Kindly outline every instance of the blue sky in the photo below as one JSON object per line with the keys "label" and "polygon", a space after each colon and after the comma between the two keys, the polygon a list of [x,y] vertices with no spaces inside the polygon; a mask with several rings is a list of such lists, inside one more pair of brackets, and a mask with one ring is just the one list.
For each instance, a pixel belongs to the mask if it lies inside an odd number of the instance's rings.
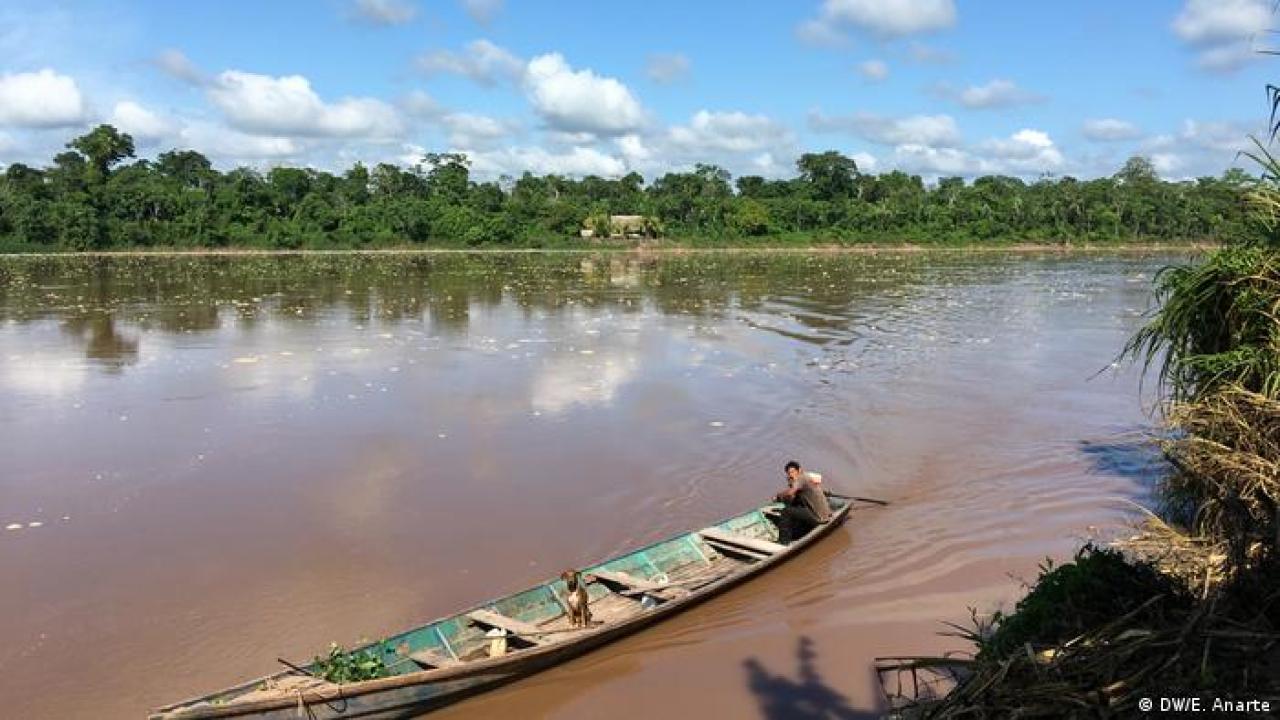
{"label": "blue sky", "polygon": [[856,158],[865,171],[905,170],[927,176],[988,174],[1096,176],[1110,174],[1131,154],[1147,154],[1167,178],[1220,174],[1266,122],[1265,84],[1277,80],[1280,59],[1258,54],[1273,39],[1265,30],[1280,25],[1269,0],[1180,0],[1037,2],[938,0],[831,0],[593,3],[541,0],[281,0],[268,3],[62,2],[11,0],[0,11],[0,163],[44,162],[70,138],[99,122],[112,122],[134,135],[143,157],[174,147],[200,149],[220,166],[298,164],[340,170],[355,161],[412,164],[424,151],[463,150],[483,178],[523,172],[618,175],[635,169],[647,177],[702,161],[721,164],[737,175],[789,176],[802,151],[836,149]]}

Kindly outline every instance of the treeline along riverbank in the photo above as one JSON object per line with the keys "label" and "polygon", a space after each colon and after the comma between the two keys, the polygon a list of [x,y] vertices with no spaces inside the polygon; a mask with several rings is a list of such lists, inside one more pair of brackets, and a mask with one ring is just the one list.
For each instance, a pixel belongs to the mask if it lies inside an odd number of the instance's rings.
{"label": "treeline along riverbank", "polygon": [[384,247],[567,247],[584,245],[579,232],[592,229],[597,237],[619,229],[609,216],[630,215],[625,234],[656,237],[681,245],[792,245],[881,243],[1162,242],[1215,241],[1239,236],[1246,224],[1243,200],[1251,180],[1240,170],[1192,181],[1164,182],[1146,158],[1132,157],[1113,176],[1086,180],[1064,177],[1027,182],[1015,177],[943,178],[928,186],[921,177],[896,171],[874,175],[861,173],[854,160],[834,151],[800,155],[794,178],[732,177],[723,168],[704,164],[647,181],[636,172],[616,179],[525,175],[485,182],[473,181],[465,155],[430,153],[411,169],[383,163],[371,168],[358,163],[339,175],[309,168],[276,167],[264,172],[242,167],[223,173],[196,150],[162,152],[153,160],[137,159],[132,137],[104,124],[71,142],[42,169],[14,162],[0,175],[0,250],[33,252],[152,248],[219,248],[330,249]]}

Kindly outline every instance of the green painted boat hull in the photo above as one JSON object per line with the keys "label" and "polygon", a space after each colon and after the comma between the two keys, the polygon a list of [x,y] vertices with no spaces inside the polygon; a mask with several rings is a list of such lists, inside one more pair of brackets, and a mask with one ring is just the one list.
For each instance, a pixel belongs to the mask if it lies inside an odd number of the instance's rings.
{"label": "green painted boat hull", "polygon": [[[723,561],[727,569],[680,596],[669,598],[651,608],[640,605],[629,615],[584,631],[562,631],[573,637],[522,647],[519,635],[512,638],[518,644],[504,656],[487,657],[490,638],[467,614],[476,611],[491,611],[525,624],[543,627],[566,620],[564,583],[558,578],[476,606],[357,649],[379,652],[392,676],[358,683],[302,690],[250,701],[250,692],[300,674],[293,671],[282,672],[215,693],[157,709],[150,720],[202,720],[206,718],[249,718],[269,720],[304,717],[321,719],[374,718],[381,720],[413,717],[551,667],[665,619],[763,573],[803,551],[841,525],[856,504],[853,499],[828,493],[833,512],[832,520],[786,546],[776,546],[777,528],[768,513],[778,507],[771,504],[731,518],[706,529],[679,535],[580,570],[586,578],[594,573],[619,574],[642,581],[655,582],[683,573],[697,578],[697,571]],[[774,546],[773,554],[709,541],[700,534],[710,528],[743,540],[747,545]],[[600,581],[585,584],[593,605],[627,594]],[[413,655],[442,658],[440,667],[427,667]],[[725,560],[735,555],[734,565]]]}

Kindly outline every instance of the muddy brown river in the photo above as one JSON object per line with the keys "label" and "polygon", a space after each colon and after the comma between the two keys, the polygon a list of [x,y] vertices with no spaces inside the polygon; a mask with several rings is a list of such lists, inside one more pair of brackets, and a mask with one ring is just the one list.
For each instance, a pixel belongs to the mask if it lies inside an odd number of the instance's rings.
{"label": "muddy brown river", "polygon": [[1024,253],[782,254],[543,254],[0,259],[0,590],[0,717],[33,719],[142,718],[149,708],[277,670],[276,656],[305,661],[329,645],[380,636],[756,505],[780,489],[783,462],[796,457],[835,489],[893,502],[855,513],[845,527],[793,562],[657,627],[535,677],[437,712],[432,718],[548,717],[553,718],[786,717],[821,707],[833,718],[873,717],[883,706],[872,659],[964,649],[944,625],[1012,602],[1046,556],[1066,559],[1083,538],[1117,527],[1147,498],[1158,466],[1151,452],[1150,386],[1140,395],[1138,370],[1111,362],[1149,305],[1152,274],[1180,255]]}

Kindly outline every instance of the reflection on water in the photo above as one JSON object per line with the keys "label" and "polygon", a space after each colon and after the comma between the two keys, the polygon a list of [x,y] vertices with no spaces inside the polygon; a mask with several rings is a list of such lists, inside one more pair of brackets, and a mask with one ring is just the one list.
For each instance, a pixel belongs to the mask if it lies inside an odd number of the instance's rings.
{"label": "reflection on water", "polygon": [[[1030,573],[1045,555],[1063,555],[1084,533],[1123,520],[1159,470],[1132,368],[1104,372],[1149,303],[1149,278],[1170,256],[922,254],[865,255],[762,254],[665,256],[552,254],[0,259],[0,528],[0,566],[12,591],[0,596],[0,688],[19,717],[136,717],[148,707],[270,671],[276,655],[304,659],[328,643],[377,636],[753,505],[776,491],[783,461],[797,456],[837,488],[893,500],[788,565],[702,608],[575,665],[445,711],[443,718],[521,713],[590,718],[603,702],[643,717],[677,706],[749,714],[807,698],[771,692],[820,677],[829,716],[856,716],[877,708],[869,659],[951,648],[938,623],[1016,596],[1009,573]],[[798,637],[805,637],[800,680],[786,678]]]}

